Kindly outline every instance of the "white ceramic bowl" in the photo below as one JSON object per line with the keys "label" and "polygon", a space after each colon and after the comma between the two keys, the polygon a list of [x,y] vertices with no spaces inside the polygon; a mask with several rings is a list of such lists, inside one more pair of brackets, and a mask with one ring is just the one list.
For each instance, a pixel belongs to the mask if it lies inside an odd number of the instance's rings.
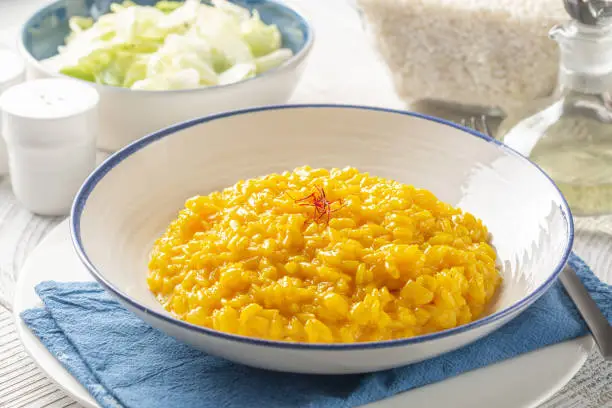
{"label": "white ceramic bowl", "polygon": [[[143,138],[112,156],[93,173],[77,196],[72,211],[72,230],[74,245],[82,261],[100,283],[129,309],[153,326],[206,352],[252,366],[285,371],[311,373],[358,373],[397,367],[432,357],[468,344],[498,328],[528,307],[550,287],[566,262],[573,241],[573,223],[567,203],[551,180],[531,162],[495,141],[469,130],[440,120],[406,112],[354,106],[322,105],[301,105],[258,108],[222,114],[185,122]],[[434,334],[394,341],[354,344],[292,344],[241,337],[191,325],[167,314],[146,287],[148,253],[154,241],[164,230],[188,197],[221,189],[243,179],[289,170],[302,165],[321,167],[354,166],[361,170],[431,190],[441,199],[479,216],[489,228],[500,259],[504,281],[492,315],[467,325]]]}
{"label": "white ceramic bowl", "polygon": [[[264,22],[277,25],[282,35],[284,47],[292,49],[295,56],[279,67],[247,80],[228,85],[186,90],[162,91],[143,91],[93,84],[100,95],[99,111],[100,123],[97,147],[109,151],[116,151],[133,141],[150,133],[179,122],[201,116],[236,109],[287,102],[296,86],[302,73],[314,40],[314,34],[311,26],[303,16],[280,1],[274,0],[230,0],[240,5],[258,11]],[[57,54],[58,46],[63,45],[65,37],[69,32],[68,21],[71,16],[97,16],[111,4],[121,0],[57,0],[35,13],[23,26],[18,47],[26,63],[28,79],[62,76],[54,68],[47,65],[42,61]],[[135,0],[137,4],[153,5],[157,0]]]}

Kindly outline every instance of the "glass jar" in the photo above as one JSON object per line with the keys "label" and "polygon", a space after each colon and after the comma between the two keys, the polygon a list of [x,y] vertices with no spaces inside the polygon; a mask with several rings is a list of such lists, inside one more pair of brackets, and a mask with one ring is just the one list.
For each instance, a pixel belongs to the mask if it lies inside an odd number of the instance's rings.
{"label": "glass jar", "polygon": [[612,24],[598,24],[588,25],[573,20],[552,29],[550,35],[560,46],[560,63],[558,87],[551,97],[537,101],[517,112],[510,112],[498,130],[497,137],[506,144],[529,158],[537,164],[553,179],[567,199],[574,214],[580,216],[596,215],[612,213],[612,97],[608,90],[612,90]]}

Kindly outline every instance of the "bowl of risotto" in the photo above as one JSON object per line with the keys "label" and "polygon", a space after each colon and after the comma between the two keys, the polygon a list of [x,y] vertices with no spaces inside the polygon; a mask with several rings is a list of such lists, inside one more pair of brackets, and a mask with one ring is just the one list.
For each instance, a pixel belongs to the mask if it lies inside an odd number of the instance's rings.
{"label": "bowl of risotto", "polygon": [[137,141],[110,157],[87,180],[75,199],[71,221],[74,246],[81,260],[96,279],[131,311],[157,328],[208,353],[251,366],[290,372],[337,374],[370,372],[414,363],[462,347],[494,331],[529,307],[553,284],[567,260],[573,241],[573,222],[567,203],[552,181],[533,163],[492,139],[442,120],[402,111],[343,105],[291,105],[256,108],[205,117],[172,126]]}

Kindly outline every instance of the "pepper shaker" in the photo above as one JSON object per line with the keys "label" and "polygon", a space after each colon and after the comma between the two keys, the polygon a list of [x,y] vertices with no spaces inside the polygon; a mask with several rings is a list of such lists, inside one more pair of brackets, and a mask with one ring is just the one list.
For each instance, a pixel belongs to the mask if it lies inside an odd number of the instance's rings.
{"label": "pepper shaker", "polygon": [[53,78],[24,82],[9,89],[0,96],[0,109],[3,115],[2,132],[8,151],[10,175],[14,192],[19,201],[30,211],[41,215],[56,216],[68,214],[74,197],[83,182],[95,167],[96,159],[97,108],[99,96],[94,88],[82,82],[70,79]]}
{"label": "pepper shaker", "polygon": [[[22,82],[25,80],[25,68],[22,59],[15,53],[8,49],[0,48],[0,95],[12,86]],[[8,174],[8,160],[5,142],[0,137],[0,175]],[[0,135],[2,126],[0,120]]]}

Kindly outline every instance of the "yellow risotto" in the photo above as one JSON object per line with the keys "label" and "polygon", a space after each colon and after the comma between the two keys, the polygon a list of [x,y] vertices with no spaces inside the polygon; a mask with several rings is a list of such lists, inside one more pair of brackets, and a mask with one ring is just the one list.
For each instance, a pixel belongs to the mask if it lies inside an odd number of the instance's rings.
{"label": "yellow risotto", "polygon": [[411,337],[455,327],[479,319],[500,285],[501,278],[496,266],[496,253],[490,245],[487,228],[473,216],[438,200],[431,192],[360,172],[354,168],[326,170],[301,167],[293,171],[242,181],[222,191],[187,199],[186,206],[154,245],[149,264],[148,286],[166,309],[179,318],[191,323],[234,334],[282,341],[340,343],[376,341]]}

